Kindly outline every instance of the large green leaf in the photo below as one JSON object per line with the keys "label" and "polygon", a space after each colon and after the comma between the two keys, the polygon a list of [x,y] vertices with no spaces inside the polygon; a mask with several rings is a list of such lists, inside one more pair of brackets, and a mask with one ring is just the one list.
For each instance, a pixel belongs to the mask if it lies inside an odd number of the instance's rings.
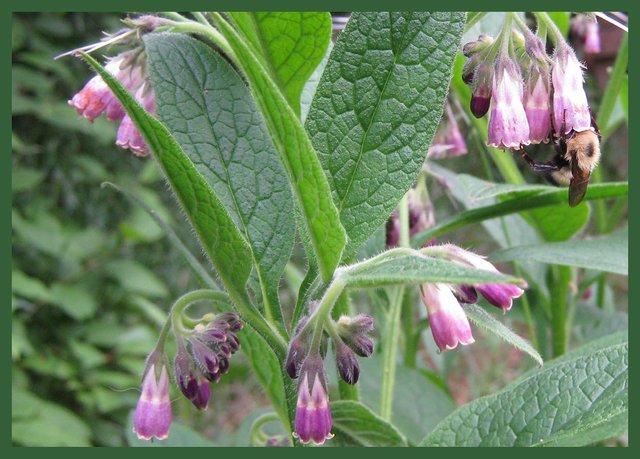
{"label": "large green leaf", "polygon": [[572,266],[627,275],[628,271],[628,230],[621,230],[606,236],[595,239],[579,240],[520,246],[493,253],[491,259],[495,261],[516,260],[533,260],[557,265]]}
{"label": "large green leaf", "polygon": [[332,432],[336,436],[326,445],[331,446],[407,446],[406,438],[391,424],[379,417],[363,404],[353,401],[344,400],[330,403],[333,423]]}
{"label": "large green leaf", "polygon": [[125,108],[140,131],[159,162],[184,211],[204,248],[231,294],[237,298],[243,295],[245,285],[251,269],[251,255],[249,247],[223,205],[165,126],[150,115],[140,106],[120,83],[88,55],[83,56],[101,76]]}
{"label": "large green leaf", "polygon": [[145,39],[151,75],[158,106],[158,115],[167,126],[200,173],[223,203],[251,246],[255,269],[262,288],[266,294],[266,313],[280,318],[277,290],[280,278],[293,247],[295,226],[292,197],[285,170],[271,141],[266,127],[246,85],[228,63],[208,46],[192,38],[179,34],[152,34]]}
{"label": "large green leaf", "polygon": [[429,13],[355,12],[335,46],[318,87],[306,122],[306,126],[329,180],[342,222],[349,237],[349,246],[345,255],[349,258],[387,218],[415,179],[422,165],[442,113],[454,58],[458,49],[465,22],[465,14],[453,12]]}
{"label": "large green leaf", "polygon": [[[396,369],[396,379],[394,385],[392,422],[412,443],[417,444],[444,418],[454,410],[456,406],[450,395],[426,377],[420,370],[409,368],[399,364]],[[370,358],[361,360],[360,394],[363,403],[376,410],[380,408],[380,395],[383,367],[381,355],[375,355]]]}
{"label": "large green leaf", "polygon": [[331,15],[326,12],[229,12],[229,16],[238,30],[243,34],[252,47],[255,55],[261,58],[273,81],[278,85],[296,114],[301,115],[301,94],[305,84],[324,56],[330,42],[332,26]]}
{"label": "large green leaf", "polygon": [[458,409],[439,424],[434,431],[423,440],[421,446],[535,446],[552,445],[581,446],[622,434],[628,430],[628,337],[623,334],[580,349],[548,363],[545,368],[533,372],[499,392],[476,400]]}
{"label": "large green leaf", "polygon": [[217,15],[217,24],[237,58],[237,62],[250,84],[253,94],[264,117],[274,143],[280,153],[291,181],[320,271],[325,282],[331,277],[342,256],[346,240],[346,234],[340,222],[338,211],[332,199],[330,188],[315,151],[298,117],[251,48],[232,26]]}
{"label": "large green leaf", "polygon": [[370,263],[348,270],[342,276],[348,287],[365,288],[404,284],[415,284],[429,282],[438,282],[458,284],[505,283],[523,283],[519,279],[499,273],[467,267],[445,260],[420,255],[416,250],[416,253],[385,258],[377,263]]}

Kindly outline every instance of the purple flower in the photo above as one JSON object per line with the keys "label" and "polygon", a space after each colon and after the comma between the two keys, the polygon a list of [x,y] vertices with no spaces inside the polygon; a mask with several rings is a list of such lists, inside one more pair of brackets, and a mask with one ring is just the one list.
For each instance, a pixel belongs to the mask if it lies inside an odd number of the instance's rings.
{"label": "purple flower", "polygon": [[408,193],[409,227],[409,235],[411,237],[435,225],[435,213],[432,202],[429,200],[427,195],[422,195],[415,189],[410,189]]}
{"label": "purple flower", "polygon": [[449,350],[456,348],[458,344],[467,345],[473,343],[474,340],[468,320],[464,311],[448,285],[440,283],[426,283],[421,286],[422,301],[427,308],[430,327],[435,341],[440,351]]}
{"label": "purple flower", "polygon": [[593,21],[589,21],[585,24],[584,47],[584,52],[588,54],[595,54],[600,53],[601,49],[599,30],[598,22],[594,20]]}
{"label": "purple flower", "polygon": [[450,116],[445,127],[445,144],[452,146],[447,152],[447,156],[462,156],[468,152],[466,142],[460,130],[457,122],[453,116]]}
{"label": "purple flower", "polygon": [[[142,136],[134,124],[129,115],[125,115],[118,129],[116,141],[116,145],[124,149],[128,149],[138,156],[148,156],[149,150]],[[139,88],[135,94],[135,98],[149,113],[155,113],[155,96],[150,86],[145,83]]]}
{"label": "purple flower", "polygon": [[[105,111],[110,120],[117,119],[121,112],[124,113],[117,99],[103,80],[98,74],[89,80],[82,90],[75,95],[72,99],[68,101],[68,104],[76,108],[77,113],[92,122]],[[117,78],[120,73],[120,67],[124,60],[121,54],[108,62],[105,67],[106,70]]]}
{"label": "purple flower", "polygon": [[[118,100],[98,74],[89,80],[83,89],[67,102],[76,109],[78,113],[92,122],[103,113],[111,121],[122,119],[125,114],[124,110]],[[138,90],[144,81],[144,77],[142,73],[142,65],[132,65],[133,52],[126,51],[114,57],[105,65],[105,69],[121,82],[127,89],[134,92]]]}
{"label": "purple flower", "polygon": [[502,60],[497,63],[496,72],[493,79],[492,87],[493,101],[488,134],[488,145],[497,148],[508,148],[519,149],[524,145],[529,145],[529,127],[525,111],[522,103],[523,93],[523,85],[519,68],[511,61]]}
{"label": "purple flower", "polygon": [[333,437],[331,433],[332,420],[327,390],[327,383],[322,358],[318,355],[307,357],[301,368],[295,419],[295,430],[294,435],[304,444],[311,441],[320,446],[324,441]]}
{"label": "purple flower", "polygon": [[[481,293],[490,304],[500,308],[505,312],[511,309],[512,305],[512,300],[521,296],[525,291],[513,284],[505,283],[489,283],[487,284],[477,284],[473,286],[477,291]],[[437,249],[446,251],[449,259],[454,262],[482,270],[499,273],[496,267],[481,256],[451,244],[447,244],[439,247]]]}
{"label": "purple flower", "polygon": [[[572,49],[566,45],[557,47],[552,71],[553,93],[553,120],[556,137],[561,137],[573,131],[580,132],[592,129],[591,114],[583,84],[583,75],[581,66]],[[561,133],[563,125],[565,130]]]}
{"label": "purple flower", "polygon": [[601,52],[601,47],[599,31],[599,26],[597,20],[592,16],[584,14],[578,14],[572,21],[571,28],[573,32],[583,45],[584,52],[587,54],[596,54]]}
{"label": "purple flower", "polygon": [[551,129],[550,96],[550,89],[549,78],[547,74],[535,72],[536,76],[532,75],[527,83],[524,100],[525,111],[530,130],[529,139],[531,143],[536,144],[543,142],[548,142]]}
{"label": "purple flower", "polygon": [[169,395],[169,382],[166,367],[162,364],[159,380],[157,378],[155,364],[151,364],[148,368],[143,380],[141,395],[135,410],[134,415],[133,431],[137,434],[138,438],[148,440],[154,437],[160,440],[167,438],[170,428],[172,420],[171,402]]}
{"label": "purple flower", "polygon": [[433,141],[429,149],[428,154],[428,159],[439,159],[449,157],[455,157],[463,155],[467,153],[467,147],[466,142],[461,132],[453,112],[449,103],[446,103],[446,114],[439,126]]}

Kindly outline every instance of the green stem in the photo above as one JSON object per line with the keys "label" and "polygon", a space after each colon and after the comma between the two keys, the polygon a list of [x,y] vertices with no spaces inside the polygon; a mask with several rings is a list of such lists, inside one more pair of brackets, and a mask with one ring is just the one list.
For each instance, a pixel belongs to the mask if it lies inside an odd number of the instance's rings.
{"label": "green stem", "polygon": [[553,349],[553,357],[558,357],[562,355],[566,352],[567,340],[567,310],[568,288],[571,277],[571,271],[569,267],[565,266],[557,266],[553,268],[554,276],[553,284],[551,289],[552,307],[552,327]]}
{"label": "green stem", "polygon": [[170,24],[173,28],[174,31],[198,34],[204,36],[212,41],[225,54],[236,64],[239,62],[234,52],[222,34],[214,27],[207,23],[207,25],[189,20],[186,22],[182,21],[178,22],[174,22]]}
{"label": "green stem", "polygon": [[313,324],[313,333],[309,353],[314,354],[319,352],[324,325],[333,307],[342,293],[346,284],[338,275],[332,282],[325,292],[319,304],[309,320],[309,324]]}
{"label": "green stem", "polygon": [[[184,294],[175,301],[170,311],[170,320],[173,324],[176,335],[182,335],[190,333],[192,331],[185,327],[183,318],[184,312],[189,306],[195,302],[203,300],[209,300],[217,302],[230,303],[228,295],[222,292],[208,289],[200,289]],[[166,337],[166,329],[163,327],[164,336]],[[187,322],[190,320],[187,317]]]}
{"label": "green stem", "polygon": [[405,343],[404,347],[403,362],[406,367],[412,368],[416,368],[417,350],[420,333],[416,332],[417,328],[416,327],[412,301],[410,301],[411,295],[405,293],[402,308],[402,314],[401,318],[402,322],[403,336]]}
{"label": "green stem", "polygon": [[[405,286],[398,286],[392,291],[394,292],[387,315],[387,326],[385,336],[383,343],[383,361],[380,406],[380,416],[384,419],[390,421],[393,409],[393,399],[398,348],[398,344],[400,332],[400,321],[405,290]],[[399,242],[401,247],[409,247],[410,243],[409,234],[409,219],[408,194],[405,194],[399,204],[400,238]]]}
{"label": "green stem", "polygon": [[468,12],[467,14],[467,18],[465,26],[465,32],[466,32],[478,22],[486,15],[486,12]]}
{"label": "green stem", "polygon": [[566,42],[562,33],[558,28],[556,24],[546,12],[533,12],[539,24],[544,23],[547,29],[547,34],[551,39],[551,40],[556,47],[560,45],[565,44],[566,46]]}
{"label": "green stem", "polygon": [[205,16],[200,12],[192,12],[193,16],[197,19],[197,21],[203,25],[208,27],[212,25],[207,21],[207,20]]}

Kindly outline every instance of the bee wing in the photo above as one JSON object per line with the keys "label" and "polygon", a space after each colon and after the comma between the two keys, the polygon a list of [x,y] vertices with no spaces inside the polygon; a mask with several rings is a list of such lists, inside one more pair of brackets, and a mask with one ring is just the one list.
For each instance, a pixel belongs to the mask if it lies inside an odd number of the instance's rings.
{"label": "bee wing", "polygon": [[573,207],[577,206],[585,196],[591,173],[590,171],[579,167],[578,161],[574,159],[571,164],[572,178],[569,187],[569,205]]}

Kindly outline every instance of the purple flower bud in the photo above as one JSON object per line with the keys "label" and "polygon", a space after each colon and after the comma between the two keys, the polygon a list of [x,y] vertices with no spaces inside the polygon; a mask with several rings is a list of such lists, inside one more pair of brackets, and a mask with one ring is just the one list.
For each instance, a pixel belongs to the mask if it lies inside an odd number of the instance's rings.
{"label": "purple flower bud", "polygon": [[215,323],[226,323],[229,329],[234,332],[239,331],[243,328],[242,322],[237,314],[230,312],[226,312],[217,315],[216,318]]}
{"label": "purple flower bud", "polygon": [[529,144],[529,127],[525,111],[522,103],[523,93],[523,85],[519,69],[512,61],[500,60],[497,65],[492,87],[493,101],[488,134],[488,145],[497,148],[508,148],[519,149]]}
{"label": "purple flower bud", "polygon": [[[573,131],[580,132],[591,129],[592,124],[588,101],[583,85],[583,75],[581,66],[572,49],[565,45],[557,48],[552,72],[553,92],[553,122],[556,136],[561,137]],[[565,130],[561,133],[563,126]]]}
{"label": "purple flower bud", "polygon": [[333,437],[331,433],[332,420],[327,390],[327,382],[322,360],[319,355],[308,357],[303,364],[300,373],[301,377],[298,389],[298,396],[295,419],[295,429],[294,436],[298,437],[303,444],[312,441],[320,446],[324,441]]}
{"label": "purple flower bud", "polygon": [[374,343],[372,339],[363,334],[357,334],[345,342],[358,356],[363,357],[369,357],[373,354],[374,348]]}
{"label": "purple flower bud", "polygon": [[388,248],[397,247],[399,243],[400,235],[400,223],[398,213],[395,209],[390,216],[386,223],[386,245]]}
{"label": "purple flower bud", "polygon": [[207,410],[208,406],[211,396],[210,384],[208,380],[203,378],[199,381],[197,385],[197,389],[194,396],[191,400],[193,405],[199,410]]}
{"label": "purple flower bud", "polygon": [[454,285],[451,286],[453,294],[460,303],[473,304],[477,302],[477,294],[476,290],[472,286],[466,285]]}
{"label": "purple flower bud", "polygon": [[470,109],[473,115],[477,118],[481,118],[488,112],[492,96],[492,87],[491,83],[493,71],[492,67],[486,60],[479,64],[474,73],[472,95],[470,103]]}
{"label": "purple flower bud", "polygon": [[494,37],[484,34],[479,34],[478,40],[466,43],[467,44],[463,45],[462,52],[464,56],[469,57],[482,51],[486,49],[490,45],[494,42]]}
{"label": "purple flower bud", "polygon": [[461,75],[462,79],[465,84],[471,84],[473,81],[475,73],[478,67],[483,60],[484,56],[481,54],[476,54],[468,58],[463,67]]}
{"label": "purple flower bud", "polygon": [[154,437],[160,440],[167,438],[170,428],[172,420],[171,402],[169,395],[169,382],[166,367],[162,365],[159,379],[157,379],[155,364],[151,364],[148,368],[144,377],[142,385],[142,392],[134,413],[133,431],[137,434],[138,438],[148,440]]}
{"label": "purple flower bud", "polygon": [[336,352],[336,363],[339,374],[344,381],[351,385],[356,384],[359,378],[359,363],[353,350],[345,344],[341,342],[334,344]]}
{"label": "purple flower bud", "polygon": [[191,400],[195,397],[198,386],[195,373],[192,369],[189,355],[184,345],[182,344],[178,344],[178,350],[174,362],[174,371],[176,382],[179,386],[182,392],[187,399]]}
{"label": "purple flower bud", "polygon": [[[488,284],[478,284],[473,286],[485,297],[490,304],[500,308],[505,312],[509,310],[512,306],[512,300],[521,296],[525,291],[513,284],[503,283],[490,283]],[[438,248],[448,252],[448,258],[455,262],[475,268],[496,273],[500,272],[493,264],[489,262],[483,257],[474,253],[463,249],[452,244],[447,244]]]}
{"label": "purple flower bud", "polygon": [[550,87],[548,75],[536,72],[537,76],[531,76],[527,84],[524,99],[525,112],[529,126],[529,139],[531,143],[536,144],[543,142],[548,142],[551,129],[550,96]]}
{"label": "purple flower bud", "polygon": [[371,316],[364,314],[359,314],[353,317],[344,315],[340,317],[337,323],[337,333],[346,345],[350,347],[356,354],[362,357],[368,357],[373,353],[374,347],[373,340],[366,335],[373,331],[374,324]]}
{"label": "purple flower bud", "polygon": [[228,359],[223,357],[219,359],[219,370],[221,374],[225,374],[228,372],[229,368],[229,361]]}
{"label": "purple flower bud", "polygon": [[[147,156],[149,153],[149,149],[140,133],[129,116],[125,115],[118,129],[116,141],[116,145],[124,149],[128,149],[138,156]],[[155,113],[155,97],[153,91],[146,82],[135,92],[135,98],[139,104],[143,106],[148,112]]]}
{"label": "purple flower bud", "polygon": [[493,284],[481,284],[476,286],[477,290],[482,294],[489,303],[501,309],[505,313],[512,308],[513,298],[519,298],[524,292],[523,290],[513,284],[501,283],[495,283]]}
{"label": "purple flower bud", "polygon": [[308,320],[308,316],[302,316],[294,328],[294,335],[290,342],[284,366],[284,368],[292,379],[298,379],[300,369],[307,355],[308,349],[308,334],[305,329]]}
{"label": "purple flower bud", "polygon": [[466,315],[447,284],[435,283],[428,283],[421,286],[421,293],[423,302],[427,308],[430,327],[435,341],[440,351],[449,350],[456,348],[458,344],[467,345],[474,342],[470,326]]}
{"label": "purple flower bud", "polygon": [[287,372],[292,379],[298,378],[301,366],[307,354],[307,344],[304,339],[296,335],[291,341],[289,345],[287,356],[284,367]]}
{"label": "purple flower bud", "polygon": [[226,344],[230,347],[232,354],[239,350],[241,346],[240,343],[239,339],[237,337],[233,332],[228,333]]}
{"label": "purple flower bud", "polygon": [[207,379],[211,379],[211,375],[219,371],[219,359],[217,354],[210,348],[195,338],[189,340],[191,351],[194,361]]}

